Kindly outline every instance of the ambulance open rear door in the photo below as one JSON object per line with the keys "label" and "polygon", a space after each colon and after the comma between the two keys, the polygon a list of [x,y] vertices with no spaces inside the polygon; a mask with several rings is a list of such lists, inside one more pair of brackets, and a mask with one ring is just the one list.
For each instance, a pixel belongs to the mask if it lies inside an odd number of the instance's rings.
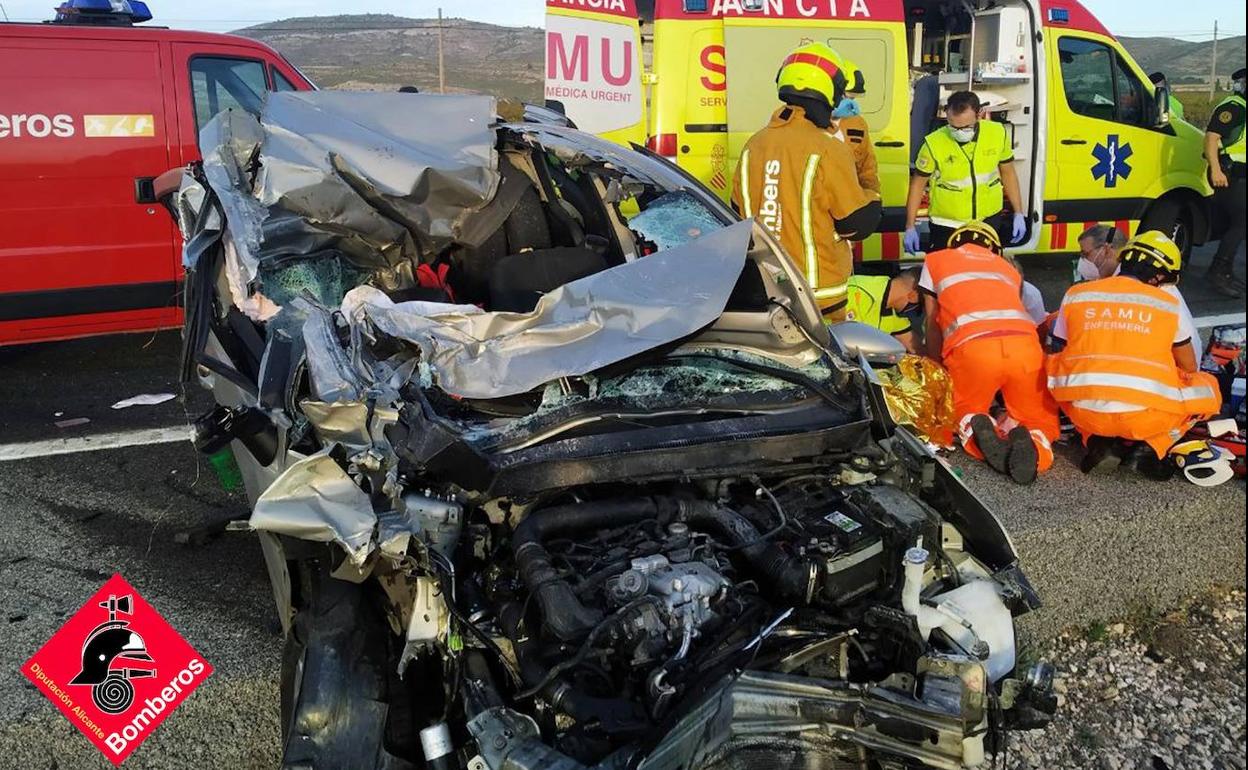
{"label": "ambulance open rear door", "polygon": [[642,47],[635,0],[596,0],[589,2],[570,0],[546,0],[546,62],[545,99],[560,103],[569,118],[582,130],[625,145],[631,143],[644,144],[647,137],[645,96],[642,83]]}

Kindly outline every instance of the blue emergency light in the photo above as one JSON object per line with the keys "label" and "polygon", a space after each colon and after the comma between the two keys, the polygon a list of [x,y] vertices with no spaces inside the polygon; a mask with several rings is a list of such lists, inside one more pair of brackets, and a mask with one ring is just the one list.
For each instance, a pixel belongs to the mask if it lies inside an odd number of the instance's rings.
{"label": "blue emergency light", "polygon": [[67,0],[58,7],[54,23],[110,25],[128,25],[150,21],[153,17],[146,3],[139,0]]}
{"label": "blue emergency light", "polygon": [[1070,13],[1068,9],[1064,8],[1049,8],[1049,22],[1056,24],[1069,24],[1070,18]]}
{"label": "blue emergency light", "polygon": [[686,13],[707,13],[709,10],[709,4],[708,0],[683,0],[683,11]]}

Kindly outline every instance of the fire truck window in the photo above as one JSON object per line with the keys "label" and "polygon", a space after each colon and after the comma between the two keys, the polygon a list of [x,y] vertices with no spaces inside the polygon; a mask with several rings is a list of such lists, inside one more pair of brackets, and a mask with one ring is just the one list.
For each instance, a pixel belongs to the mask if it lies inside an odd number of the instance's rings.
{"label": "fire truck window", "polygon": [[240,109],[259,115],[267,88],[264,63],[258,61],[220,57],[195,57],[190,62],[191,78],[197,127],[201,128],[219,112],[226,109]]}
{"label": "fire truck window", "polygon": [[273,91],[280,92],[294,91],[298,90],[295,85],[275,68],[271,68],[273,86]]}
{"label": "fire truck window", "polygon": [[1108,46],[1088,40],[1064,36],[1059,42],[1059,54],[1062,77],[1067,103],[1073,112],[1090,117],[1112,121],[1117,117],[1118,101],[1116,97],[1114,53]]}
{"label": "fire truck window", "polygon": [[1116,56],[1115,72],[1117,91],[1118,122],[1139,126],[1147,125],[1152,98],[1142,82],[1128,66],[1121,56]]}

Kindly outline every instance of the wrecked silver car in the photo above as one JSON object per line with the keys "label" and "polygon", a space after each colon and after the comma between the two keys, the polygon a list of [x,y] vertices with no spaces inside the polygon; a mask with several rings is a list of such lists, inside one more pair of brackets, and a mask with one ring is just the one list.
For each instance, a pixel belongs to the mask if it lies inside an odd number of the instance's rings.
{"label": "wrecked silver car", "polygon": [[831,768],[959,768],[983,766],[1004,749],[1009,730],[1042,727],[1055,709],[1051,669],[1042,663],[1019,671],[1013,618],[1040,605],[999,522],[921,442],[891,422],[867,358],[829,335],[801,275],[763,228],[739,220],[714,197],[666,161],[562,127],[532,122],[485,96],[274,93],[260,118],[227,111],[203,131],[204,162],[187,170],[173,204],[188,242],[184,375],[213,388],[219,407],[196,426],[202,450],[232,446],[254,507],[248,526],[260,537],[287,640],[281,685],[285,767],[492,770]]}

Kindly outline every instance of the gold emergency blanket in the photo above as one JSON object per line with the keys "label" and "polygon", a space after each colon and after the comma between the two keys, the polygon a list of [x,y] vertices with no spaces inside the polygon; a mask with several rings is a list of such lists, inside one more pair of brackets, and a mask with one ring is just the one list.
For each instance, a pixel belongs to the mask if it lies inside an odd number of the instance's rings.
{"label": "gold emergency blanket", "polygon": [[907,354],[895,367],[877,370],[883,388],[886,402],[893,419],[898,424],[912,426],[919,438],[943,448],[951,448],[954,444],[954,416],[952,383],[948,373],[941,365],[926,357]]}

